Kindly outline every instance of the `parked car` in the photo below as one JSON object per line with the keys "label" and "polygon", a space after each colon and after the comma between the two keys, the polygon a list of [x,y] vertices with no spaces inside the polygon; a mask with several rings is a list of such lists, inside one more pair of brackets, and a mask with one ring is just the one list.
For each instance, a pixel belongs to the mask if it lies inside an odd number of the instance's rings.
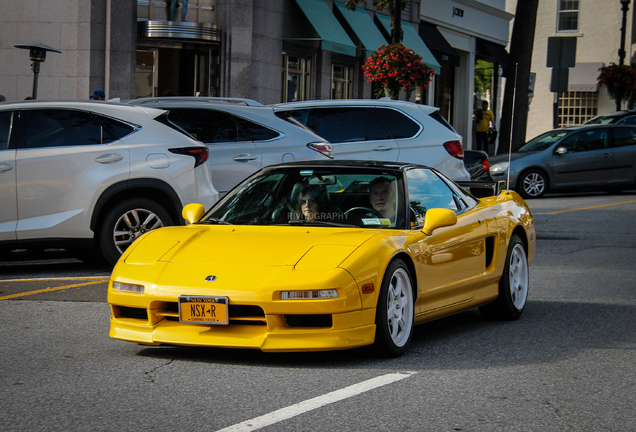
{"label": "parked car", "polygon": [[464,165],[470,176],[470,181],[494,181],[493,177],[490,174],[489,156],[487,152],[478,150],[464,150],[464,157],[463,159]]}
{"label": "parked car", "polygon": [[352,348],[372,344],[381,356],[398,356],[407,350],[414,325],[478,307],[485,317],[511,320],[519,318],[525,309],[529,286],[529,265],[536,252],[536,235],[530,209],[517,193],[509,191],[477,201],[435,169],[417,165],[367,161],[337,161],[294,162],[267,167],[245,180],[206,213],[202,205],[192,204],[184,208],[183,215],[191,225],[159,229],[142,236],[122,255],[111,276],[107,295],[111,308],[110,337],[146,345],[178,345],[260,349],[264,351],[316,351]]}
{"label": "parked car", "polygon": [[459,181],[467,181],[470,177],[463,164],[462,138],[440,114],[438,108],[401,101],[386,99],[376,100],[330,100],[295,102],[273,105],[274,110],[282,119],[299,121],[333,144],[334,158],[340,160],[355,160],[406,161],[434,167],[452,179]]}
{"label": "parked car", "polygon": [[7,250],[55,247],[69,249],[82,259],[93,258],[97,250],[112,265],[132,242],[146,231],[163,226],[183,223],[180,214],[184,205],[198,201],[209,208],[218,198],[218,193],[213,186],[207,164],[209,152],[204,145],[190,138],[176,128],[165,125],[165,111],[106,102],[72,101],[24,101],[0,104],[0,249]]}
{"label": "parked car", "polygon": [[176,125],[198,140],[206,144],[210,150],[210,165],[213,183],[220,193],[224,194],[241,181],[264,166],[284,162],[299,160],[317,160],[333,158],[332,145],[302,125],[288,123],[276,116],[272,109],[252,100],[231,98],[187,97],[158,97],[130,100],[129,104],[155,107],[168,110],[167,120]]}
{"label": "parked car", "polygon": [[587,125],[553,130],[545,133],[531,140],[509,156],[512,162],[508,163],[508,155],[493,156],[490,160],[492,177],[497,180],[506,180],[510,169],[510,180],[509,187],[516,190],[525,198],[539,198],[549,191],[592,189],[602,189],[614,194],[636,184],[636,125],[608,124],[606,125]]}
{"label": "parked car", "polygon": [[636,124],[636,111],[620,111],[615,113],[599,116],[598,116],[584,123],[585,125],[592,124]]}

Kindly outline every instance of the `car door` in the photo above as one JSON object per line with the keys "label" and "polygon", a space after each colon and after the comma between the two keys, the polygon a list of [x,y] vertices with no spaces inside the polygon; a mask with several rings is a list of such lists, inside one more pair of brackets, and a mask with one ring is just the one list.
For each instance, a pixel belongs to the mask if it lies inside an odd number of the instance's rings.
{"label": "car door", "polygon": [[561,142],[556,145],[555,149],[562,147],[568,148],[565,154],[554,154],[552,158],[553,176],[552,181],[554,187],[583,187],[602,186],[610,180],[612,174],[613,162],[609,145],[608,129],[604,127],[591,127],[567,136]]}
{"label": "car door", "polygon": [[399,156],[399,147],[395,139],[393,139],[385,123],[377,114],[377,110],[372,107],[326,107],[322,108],[313,108],[309,116],[307,125],[320,136],[333,144],[334,159],[345,160],[366,160],[397,161]]}
{"label": "car door", "polygon": [[617,127],[612,129],[613,135],[611,153],[614,163],[611,178],[611,184],[632,184],[636,179],[636,127],[629,127]]}
{"label": "car door", "polygon": [[471,300],[474,296],[480,279],[484,277],[487,265],[486,250],[486,239],[489,234],[485,217],[475,206],[476,202],[468,197],[464,199],[454,192],[449,185],[433,172],[426,169],[411,169],[406,174],[408,186],[409,203],[414,213],[426,215],[426,211],[432,208],[446,208],[455,211],[458,215],[456,225],[435,230],[431,236],[427,236],[418,241],[419,258],[417,262],[418,286],[419,292],[416,307],[416,313],[425,313]]}
{"label": "car door", "polygon": [[243,133],[241,128],[235,120],[227,113],[211,109],[183,108],[171,108],[167,118],[173,123],[182,128],[196,139],[206,144],[210,151],[209,163],[211,168],[212,181],[216,189],[223,195],[245,178],[261,168],[262,164],[262,154],[255,144]]}
{"label": "car door", "polygon": [[11,136],[13,111],[2,111],[0,114],[0,216],[0,241],[16,240],[17,213],[16,186],[16,177],[15,162],[16,150],[10,145],[11,141]]}
{"label": "car door", "polygon": [[113,137],[94,115],[85,111],[65,109],[20,110],[19,128],[23,142],[16,154],[17,206],[19,217],[17,228],[17,239],[45,238],[88,237],[93,235],[89,227],[95,196],[108,185],[128,179],[130,170],[129,150]]}

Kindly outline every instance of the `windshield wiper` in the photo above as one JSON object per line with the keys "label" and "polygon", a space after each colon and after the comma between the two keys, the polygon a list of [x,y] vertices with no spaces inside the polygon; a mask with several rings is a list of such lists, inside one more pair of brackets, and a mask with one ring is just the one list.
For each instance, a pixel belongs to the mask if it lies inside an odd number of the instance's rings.
{"label": "windshield wiper", "polygon": [[200,224],[215,224],[232,225],[234,225],[230,223],[216,218],[210,218],[197,222]]}

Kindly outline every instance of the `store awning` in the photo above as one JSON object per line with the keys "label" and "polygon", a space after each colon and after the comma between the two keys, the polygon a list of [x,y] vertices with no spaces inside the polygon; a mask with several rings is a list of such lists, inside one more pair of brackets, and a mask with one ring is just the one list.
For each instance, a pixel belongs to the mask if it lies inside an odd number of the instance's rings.
{"label": "store awning", "polygon": [[590,63],[576,63],[574,68],[569,69],[568,87],[568,91],[597,91],[597,79],[600,73],[599,69],[605,64],[601,62],[592,62]]}
{"label": "store awning", "polygon": [[454,66],[460,66],[460,58],[458,54],[439,31],[435,25],[422,22],[419,25],[419,35],[435,57],[439,63],[447,63]]}
{"label": "store awning", "polygon": [[488,56],[492,58],[505,70],[508,65],[508,58],[509,54],[506,50],[504,46],[496,44],[486,40],[478,38],[477,41],[481,48]]}
{"label": "store awning", "polygon": [[370,56],[375,51],[383,45],[389,44],[388,43],[371,18],[368,14],[365,9],[357,7],[355,11],[347,10],[344,4],[339,2],[334,2],[340,12],[366,50],[366,57]]}
{"label": "store awning", "polygon": [[[432,68],[436,74],[440,74],[440,65],[435,58],[427,46],[418,34],[411,22],[402,21],[403,41],[404,46],[411,49],[422,57],[422,62]],[[390,17],[386,15],[375,13],[377,18],[389,35],[391,34],[391,28]]]}
{"label": "store awning", "polygon": [[323,0],[295,0],[300,7],[321,39],[321,49],[356,57],[356,47],[329,8]]}

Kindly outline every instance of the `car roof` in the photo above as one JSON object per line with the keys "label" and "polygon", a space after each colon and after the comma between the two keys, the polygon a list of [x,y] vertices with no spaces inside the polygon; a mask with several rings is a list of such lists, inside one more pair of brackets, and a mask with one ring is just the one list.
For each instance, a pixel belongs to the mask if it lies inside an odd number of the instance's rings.
{"label": "car roof", "polygon": [[86,100],[27,100],[25,101],[19,101],[7,102],[0,104],[0,109],[25,109],[48,108],[59,108],[78,109],[108,114],[117,117],[117,113],[126,113],[130,115],[138,115],[142,113],[147,116],[155,118],[166,110],[150,107],[139,107],[117,102]]}
{"label": "car roof", "polygon": [[264,105],[256,101],[250,99],[240,98],[205,97],[186,96],[173,96],[169,97],[152,97],[133,99],[125,102],[131,105],[146,105],[172,103],[195,103],[206,104],[204,103],[213,104],[227,104],[247,106],[264,106]]}
{"label": "car roof", "polygon": [[392,100],[388,98],[383,98],[379,99],[344,99],[322,100],[315,100],[291,102],[270,105],[276,110],[292,109],[304,107],[333,106],[341,107],[352,106],[381,106],[399,108],[397,107],[408,108],[419,108],[427,114],[439,110],[439,108],[427,105],[417,104],[406,101]]}
{"label": "car roof", "polygon": [[268,168],[293,167],[329,167],[352,168],[368,168],[394,170],[403,170],[415,168],[429,168],[431,167],[417,164],[385,161],[365,160],[314,160],[312,161],[298,161],[276,164],[268,166]]}

